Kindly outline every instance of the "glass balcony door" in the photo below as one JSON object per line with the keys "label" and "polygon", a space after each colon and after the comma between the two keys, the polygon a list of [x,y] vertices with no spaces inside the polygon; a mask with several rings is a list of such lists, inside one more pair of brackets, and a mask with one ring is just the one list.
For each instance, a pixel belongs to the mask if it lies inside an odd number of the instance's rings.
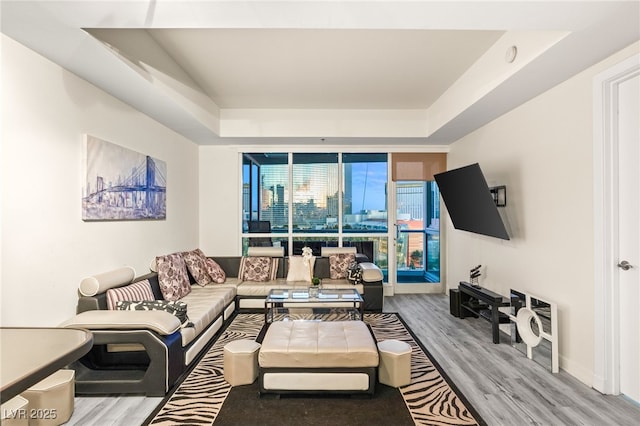
{"label": "glass balcony door", "polygon": [[435,182],[413,181],[395,182],[395,234],[394,238],[395,254],[395,273],[394,292],[399,293],[430,292],[440,291],[440,256],[439,195]]}

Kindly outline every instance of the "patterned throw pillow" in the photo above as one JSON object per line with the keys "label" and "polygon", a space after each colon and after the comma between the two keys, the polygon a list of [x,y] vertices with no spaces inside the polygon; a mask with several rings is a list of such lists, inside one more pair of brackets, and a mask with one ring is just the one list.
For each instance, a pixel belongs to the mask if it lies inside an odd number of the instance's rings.
{"label": "patterned throw pillow", "polygon": [[165,300],[174,301],[186,296],[191,290],[185,261],[180,253],[175,253],[167,255],[155,257],[157,265],[159,286]]}
{"label": "patterned throw pillow", "polygon": [[347,270],[347,278],[350,283],[354,285],[357,285],[362,283],[363,282],[362,275],[362,270],[357,262],[352,262],[349,266]]}
{"label": "patterned throw pillow", "polygon": [[355,255],[352,253],[337,253],[329,256],[330,270],[330,279],[343,279],[347,277],[347,269],[351,263],[355,262]]}
{"label": "patterned throw pillow", "polygon": [[194,327],[194,323],[191,323],[187,315],[187,304],[183,302],[179,301],[151,300],[153,301],[118,301],[116,305],[116,310],[141,310],[146,311],[159,310],[164,311],[176,316],[181,321],[181,328],[190,327]]}
{"label": "patterned throw pillow", "polygon": [[153,292],[150,284],[148,280],[144,280],[125,286],[107,290],[106,294],[107,306],[110,311],[116,309],[117,303],[119,301],[147,301],[154,300]]}
{"label": "patterned throw pillow", "polygon": [[273,280],[276,278],[278,266],[278,259],[276,258],[253,256],[245,257],[243,256],[241,260],[238,276],[241,281],[252,281],[263,282]]}
{"label": "patterned throw pillow", "polygon": [[214,260],[209,258],[205,258],[205,266],[208,274],[215,283],[224,283],[226,279],[226,274],[224,270]]}
{"label": "patterned throw pillow", "polygon": [[182,255],[189,271],[194,278],[197,284],[201,286],[205,286],[213,281],[207,271],[206,263],[205,261],[206,257],[203,252],[199,249],[195,249],[195,250],[187,252],[182,253]]}

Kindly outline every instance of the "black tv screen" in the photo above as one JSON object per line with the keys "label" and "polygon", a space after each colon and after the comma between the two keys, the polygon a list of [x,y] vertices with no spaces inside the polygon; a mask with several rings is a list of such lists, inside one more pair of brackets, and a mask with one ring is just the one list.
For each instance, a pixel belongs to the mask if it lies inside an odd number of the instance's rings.
{"label": "black tv screen", "polygon": [[478,162],[470,165],[438,174],[434,176],[454,227],[461,230],[508,240],[510,239]]}

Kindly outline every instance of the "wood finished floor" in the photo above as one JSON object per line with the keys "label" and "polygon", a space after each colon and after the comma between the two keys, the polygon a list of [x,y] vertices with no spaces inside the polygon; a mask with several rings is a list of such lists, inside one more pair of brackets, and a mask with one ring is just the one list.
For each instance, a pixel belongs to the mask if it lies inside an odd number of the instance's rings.
{"label": "wood finished floor", "polygon": [[[554,425],[635,426],[640,424],[640,407],[619,396],[605,396],[586,386],[563,371],[554,375],[526,358],[506,343],[495,345],[491,342],[490,323],[477,319],[459,319],[449,315],[449,298],[445,295],[397,295],[385,298],[385,312],[398,312],[460,390],[466,396],[489,425]],[[75,412],[67,425],[120,425],[127,426],[141,424],[159,403],[162,398],[126,397],[77,397],[75,401]]]}
{"label": "wood finished floor", "polygon": [[489,425],[558,425],[631,426],[640,424],[640,407],[620,396],[605,396],[590,388],[562,370],[557,374],[552,374],[508,345],[508,336],[503,335],[501,344],[492,344],[490,323],[481,319],[458,319],[449,314],[449,297],[445,295],[397,295],[385,299],[385,311],[398,312],[460,390],[470,401]]}

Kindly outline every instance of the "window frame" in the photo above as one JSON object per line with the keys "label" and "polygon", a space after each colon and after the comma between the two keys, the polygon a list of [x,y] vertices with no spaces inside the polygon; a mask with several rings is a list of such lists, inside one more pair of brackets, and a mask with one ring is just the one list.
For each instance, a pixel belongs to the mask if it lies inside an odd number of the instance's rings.
{"label": "window frame", "polygon": [[[270,237],[281,242],[286,239],[287,243],[286,253],[293,251],[293,242],[296,240],[312,238],[329,240],[333,243],[337,239],[337,245],[341,247],[345,241],[369,239],[376,242],[381,238],[388,238],[389,226],[389,214],[385,208],[386,229],[380,231],[358,230],[349,230],[345,232],[344,227],[344,168],[343,159],[344,155],[368,155],[379,156],[383,154],[386,158],[385,166],[386,187],[390,182],[389,168],[390,154],[386,152],[346,152],[336,151],[317,152],[321,155],[337,155],[337,172],[338,176],[337,189],[338,199],[337,222],[337,230],[301,231],[295,231],[293,217],[294,212],[293,201],[293,172],[295,155],[314,154],[316,152],[298,152],[288,151],[288,194],[286,198],[288,215],[288,226],[286,231],[276,231],[272,229],[270,233],[249,233],[243,205],[242,232],[241,236],[242,240],[243,254],[246,253],[249,238],[262,237]],[[241,163],[244,168],[248,157],[252,161],[251,157],[262,153],[255,151],[249,152],[241,152]],[[248,197],[250,201],[255,198],[252,193],[253,183],[249,182],[249,192]],[[242,186],[243,190],[243,201],[245,196],[244,191],[246,184],[243,170]],[[256,178],[260,179],[259,164]],[[256,204],[260,205],[260,193]],[[248,211],[248,217],[252,218],[252,212]],[[257,221],[262,219],[258,213]],[[286,154],[280,150],[277,154]],[[385,190],[384,196],[389,197]],[[253,164],[251,162],[250,171]]]}

